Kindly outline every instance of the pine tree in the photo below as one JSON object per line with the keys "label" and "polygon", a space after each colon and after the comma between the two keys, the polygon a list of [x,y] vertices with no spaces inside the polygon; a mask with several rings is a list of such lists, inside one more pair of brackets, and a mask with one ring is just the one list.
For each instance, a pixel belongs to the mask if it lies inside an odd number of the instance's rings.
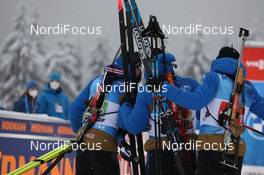
{"label": "pine tree", "polygon": [[91,49],[91,58],[89,59],[90,61],[88,67],[89,72],[90,76],[90,78],[96,75],[104,73],[103,72],[105,64],[106,65],[111,64],[110,53],[109,41],[105,39],[100,39],[96,42],[98,43],[92,48]]}
{"label": "pine tree", "polygon": [[207,72],[209,69],[211,60],[209,58],[207,51],[208,50],[207,43],[204,38],[202,34],[200,34],[193,38],[190,38],[190,42],[185,46],[184,53],[184,59],[185,61],[183,63],[182,70],[181,70],[184,75],[192,77],[197,80],[201,80],[203,74]]}
{"label": "pine tree", "polygon": [[261,23],[259,19],[255,18],[251,23],[252,23],[252,26],[250,30],[249,28],[250,32],[249,40],[258,41],[264,41],[264,33],[260,26]]}
{"label": "pine tree", "polygon": [[74,41],[69,39],[61,39],[57,44],[55,48],[48,54],[47,55],[47,60],[45,64],[46,66],[46,77],[53,71],[58,71],[61,73],[62,77],[62,85],[67,95],[71,98],[75,97],[81,88],[82,82],[82,75],[81,71],[82,67],[82,58],[79,45]]}
{"label": "pine tree", "polygon": [[25,6],[25,4],[20,4],[18,15],[15,19],[13,28],[12,33],[8,36],[4,42],[0,52],[1,56],[0,57],[1,66],[0,64],[0,94],[2,105],[3,106],[10,108],[12,103],[16,100],[17,96],[21,94],[22,89],[24,89],[24,86],[27,81],[32,79],[41,82],[41,75],[43,71],[44,57],[44,53],[41,42],[39,37],[35,35],[30,33],[30,25],[37,25],[37,15],[31,12],[28,7]]}

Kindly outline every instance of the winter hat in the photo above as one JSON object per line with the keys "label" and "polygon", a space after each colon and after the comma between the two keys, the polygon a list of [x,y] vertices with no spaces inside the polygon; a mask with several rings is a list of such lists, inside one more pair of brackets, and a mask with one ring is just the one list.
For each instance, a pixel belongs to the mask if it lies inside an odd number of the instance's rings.
{"label": "winter hat", "polygon": [[49,77],[49,80],[52,81],[60,81],[61,77],[61,74],[58,72],[51,72],[48,77]]}
{"label": "winter hat", "polygon": [[238,59],[240,55],[238,51],[235,49],[231,47],[229,47],[225,46],[227,47],[222,47],[219,52],[218,56],[215,58],[219,59],[217,58],[230,57],[236,59]]}
{"label": "winter hat", "polygon": [[26,85],[26,89],[28,90],[34,88],[38,88],[38,85],[36,81],[32,80],[31,80],[27,82]]}

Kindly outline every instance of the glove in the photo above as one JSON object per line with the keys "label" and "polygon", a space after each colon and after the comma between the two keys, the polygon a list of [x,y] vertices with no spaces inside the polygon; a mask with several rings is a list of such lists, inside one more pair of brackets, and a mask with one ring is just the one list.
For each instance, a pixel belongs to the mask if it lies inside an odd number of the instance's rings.
{"label": "glove", "polygon": [[127,133],[127,131],[123,129],[119,128],[118,132],[118,136],[117,138],[118,142],[118,146],[120,149],[120,154],[123,159],[127,161],[131,161],[133,160],[132,155],[130,149],[130,145],[126,142],[125,137]]}
{"label": "glove", "polygon": [[133,159],[130,148],[130,145],[124,140],[119,146],[120,150],[120,154],[123,159],[127,161],[133,161]]}

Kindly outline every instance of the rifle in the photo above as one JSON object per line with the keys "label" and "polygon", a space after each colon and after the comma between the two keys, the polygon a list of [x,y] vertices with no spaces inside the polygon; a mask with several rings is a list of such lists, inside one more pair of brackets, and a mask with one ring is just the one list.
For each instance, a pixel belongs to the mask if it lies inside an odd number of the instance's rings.
{"label": "rifle", "polygon": [[222,126],[229,129],[225,129],[224,140],[225,144],[228,144],[232,142],[235,144],[235,151],[234,149],[235,154],[234,159],[230,158],[227,158],[227,150],[223,152],[222,159],[223,159],[220,163],[224,165],[235,169],[236,170],[238,170],[237,163],[238,165],[238,159],[239,147],[241,140],[241,136],[244,130],[244,123],[243,112],[244,105],[240,103],[240,98],[243,92],[245,78],[243,74],[243,69],[241,61],[243,53],[243,49],[246,41],[246,39],[249,35],[249,31],[247,29],[241,28],[240,27],[239,37],[242,37],[241,52],[238,62],[236,74],[235,79],[233,86],[232,92],[227,108],[224,113],[219,116],[221,119]]}

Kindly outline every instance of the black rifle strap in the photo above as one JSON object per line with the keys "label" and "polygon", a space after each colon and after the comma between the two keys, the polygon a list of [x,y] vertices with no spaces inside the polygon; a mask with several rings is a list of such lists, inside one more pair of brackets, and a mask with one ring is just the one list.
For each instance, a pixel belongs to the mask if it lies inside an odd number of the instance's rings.
{"label": "black rifle strap", "polygon": [[44,171],[42,175],[48,175],[55,166],[57,165],[67,152],[63,154],[62,154],[58,157],[56,158],[54,162],[52,162],[52,164]]}

